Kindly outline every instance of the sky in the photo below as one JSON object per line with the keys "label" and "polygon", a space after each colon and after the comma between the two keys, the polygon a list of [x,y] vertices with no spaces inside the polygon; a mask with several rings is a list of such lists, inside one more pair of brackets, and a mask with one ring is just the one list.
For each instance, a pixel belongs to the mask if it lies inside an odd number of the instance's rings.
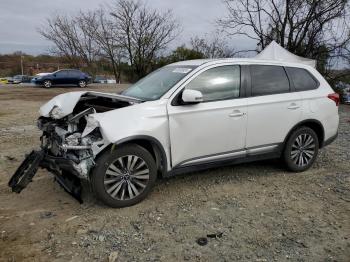
{"label": "sky", "polygon": [[[35,55],[44,53],[48,53],[51,43],[45,40],[36,30],[45,24],[45,19],[56,13],[61,14],[75,14],[81,10],[85,11],[97,8],[102,5],[107,4],[112,4],[114,0],[13,0],[0,0],[0,54],[11,53],[15,51],[22,51],[26,53]],[[185,43],[189,43],[190,38],[197,35],[202,36],[206,34],[210,35],[215,29],[215,20],[226,16],[226,10],[222,0],[141,0],[151,7],[160,10],[172,10],[175,16],[182,26],[183,31],[179,38],[171,45],[176,46]],[[229,44],[237,50],[246,49],[255,49],[255,43],[247,39],[235,37],[228,40]]]}

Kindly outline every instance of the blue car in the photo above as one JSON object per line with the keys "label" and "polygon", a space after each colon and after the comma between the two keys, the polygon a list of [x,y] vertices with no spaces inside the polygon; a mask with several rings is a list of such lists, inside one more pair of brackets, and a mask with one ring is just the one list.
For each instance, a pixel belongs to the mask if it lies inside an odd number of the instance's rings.
{"label": "blue car", "polygon": [[91,78],[88,74],[84,73],[79,70],[71,69],[62,69],[64,70],[59,70],[52,73],[34,77],[32,80],[32,83],[43,86],[46,88],[49,88],[53,86],[59,86],[66,85],[82,87],[86,87],[91,80]]}

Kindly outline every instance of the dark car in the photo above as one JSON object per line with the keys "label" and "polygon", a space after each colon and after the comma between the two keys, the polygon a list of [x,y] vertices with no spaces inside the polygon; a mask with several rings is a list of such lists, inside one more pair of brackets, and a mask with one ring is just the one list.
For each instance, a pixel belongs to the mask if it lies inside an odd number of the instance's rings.
{"label": "dark car", "polygon": [[81,70],[69,69],[65,69],[63,70],[59,70],[52,73],[40,76],[33,78],[32,82],[35,84],[45,86],[43,87],[50,88],[51,86],[58,85],[76,85],[80,87],[86,87],[89,82],[91,81],[91,77],[87,74],[80,71]]}

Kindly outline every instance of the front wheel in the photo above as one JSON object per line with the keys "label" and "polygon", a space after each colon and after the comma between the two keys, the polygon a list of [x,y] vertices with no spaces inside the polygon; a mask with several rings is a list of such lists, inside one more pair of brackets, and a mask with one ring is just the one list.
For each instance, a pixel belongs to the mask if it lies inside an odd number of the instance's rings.
{"label": "front wheel", "polygon": [[88,87],[87,86],[87,82],[85,80],[81,80],[78,82],[78,86],[82,88]]}
{"label": "front wheel", "polygon": [[307,127],[301,127],[292,133],[292,134],[287,141],[283,155],[284,160],[289,170],[296,172],[301,172],[306,170],[311,167],[315,160],[317,156],[319,147],[319,143],[318,138],[315,132],[311,128]]}
{"label": "front wheel", "polygon": [[96,161],[96,165],[92,172],[91,178],[92,184],[96,197],[108,206],[115,207],[127,207],[138,203],[145,198],[154,186],[157,176],[157,170],[155,162],[152,156],[147,150],[140,146],[134,144],[130,144],[119,148],[112,152],[108,150],[101,155]]}
{"label": "front wheel", "polygon": [[52,86],[52,82],[49,80],[45,80],[43,83],[44,87],[46,88],[50,88]]}

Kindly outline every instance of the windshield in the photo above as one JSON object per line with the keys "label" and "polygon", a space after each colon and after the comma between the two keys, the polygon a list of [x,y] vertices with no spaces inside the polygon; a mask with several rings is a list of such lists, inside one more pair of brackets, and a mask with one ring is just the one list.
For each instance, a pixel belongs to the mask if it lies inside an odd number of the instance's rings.
{"label": "windshield", "polygon": [[157,100],[173,87],[177,83],[193,70],[197,66],[166,66],[155,71],[143,78],[123,92],[122,95],[128,96],[148,101],[151,100]]}

